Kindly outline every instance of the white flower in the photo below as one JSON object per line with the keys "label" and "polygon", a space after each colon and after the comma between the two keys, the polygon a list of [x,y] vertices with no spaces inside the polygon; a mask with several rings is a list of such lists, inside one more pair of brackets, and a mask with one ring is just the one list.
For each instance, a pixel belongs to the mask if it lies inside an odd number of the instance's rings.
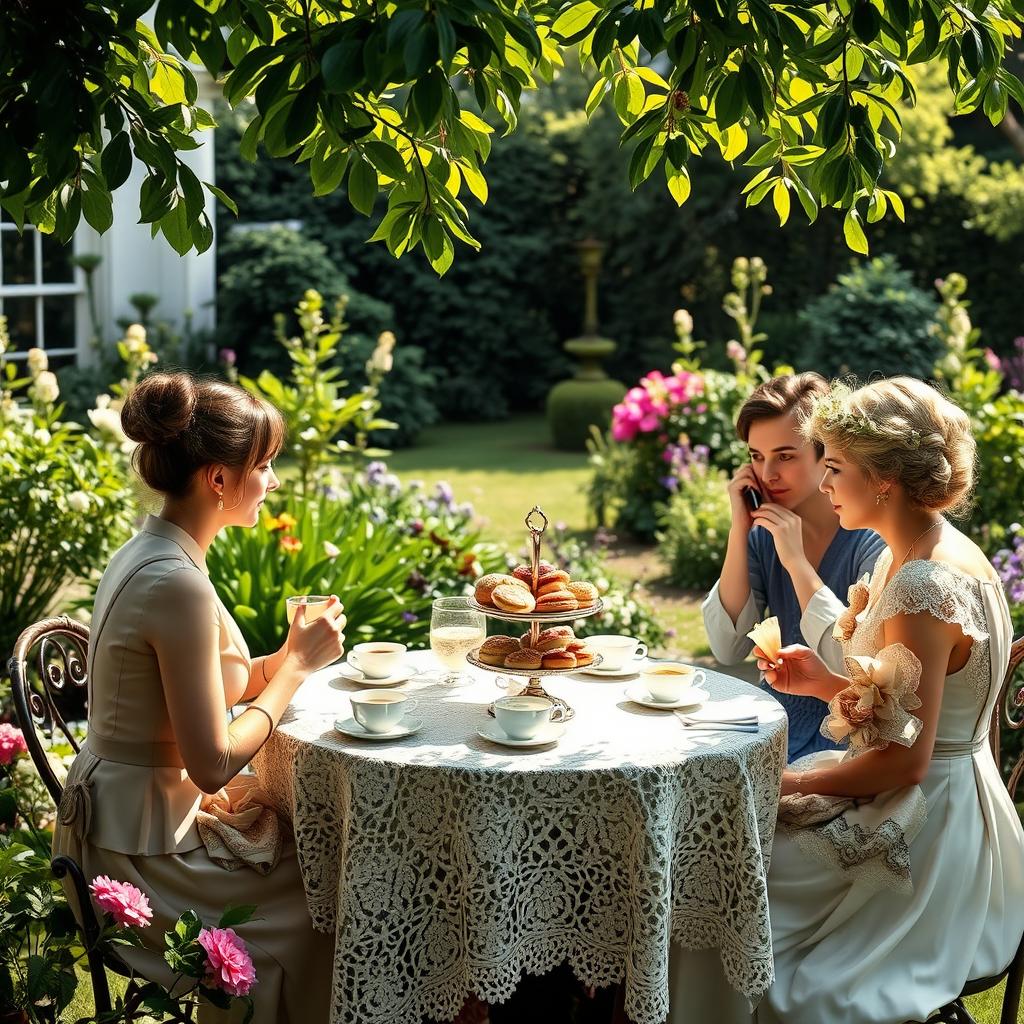
{"label": "white flower", "polygon": [[74,512],[83,513],[87,511],[90,503],[88,495],[81,491],[75,491],[67,496],[67,504]]}
{"label": "white flower", "polygon": [[336,558],[340,553],[340,548],[329,541],[324,541],[323,544],[324,551],[327,556],[332,559]]}
{"label": "white flower", "polygon": [[111,442],[118,446],[123,453],[130,453],[135,447],[135,443],[129,439],[122,428],[120,415],[118,411],[109,405],[109,396],[101,396],[108,398],[107,403],[101,405],[98,400],[97,408],[88,411],[88,418],[104,440]]}
{"label": "white flower", "polygon": [[44,404],[51,404],[59,398],[60,391],[56,375],[49,371],[43,370],[37,376],[29,392],[34,400]]}
{"label": "white flower", "polygon": [[45,352],[39,348],[31,348],[27,354],[27,362],[28,368],[32,377],[36,377],[42,372],[48,370],[48,358]]}
{"label": "white flower", "polygon": [[129,326],[125,333],[125,340],[130,343],[135,342],[145,343],[147,338],[146,331],[142,324],[134,323]]}
{"label": "white flower", "polygon": [[142,338],[126,336],[125,342],[127,350],[131,353],[138,353],[144,351],[147,347],[146,340]]}
{"label": "white flower", "polygon": [[37,442],[44,445],[49,444],[52,439],[52,436],[49,431],[44,428],[40,428],[34,432],[34,437]]}
{"label": "white flower", "polygon": [[673,316],[673,321],[677,329],[682,333],[687,335],[692,334],[693,328],[693,322],[691,314],[686,309],[677,309]]}
{"label": "white flower", "polygon": [[109,408],[111,404],[111,396],[108,394],[104,394],[96,397],[95,402],[95,408],[101,410]]}
{"label": "white flower", "polygon": [[303,441],[310,442],[318,439],[320,433],[313,427],[309,427],[299,433],[299,436]]}

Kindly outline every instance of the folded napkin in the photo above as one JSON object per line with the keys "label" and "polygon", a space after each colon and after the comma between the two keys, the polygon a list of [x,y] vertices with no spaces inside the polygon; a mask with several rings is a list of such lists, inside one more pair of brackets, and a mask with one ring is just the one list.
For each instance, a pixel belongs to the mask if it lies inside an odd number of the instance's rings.
{"label": "folded napkin", "polygon": [[749,700],[741,698],[708,703],[693,711],[678,710],[675,714],[687,729],[700,729],[720,731],[757,731],[759,722],[756,712],[751,709]]}
{"label": "folded napkin", "polygon": [[283,843],[283,829],[268,794],[258,786],[253,778],[240,777],[219,793],[205,798],[197,815],[198,832],[212,861],[227,871],[247,866],[262,875],[270,874],[280,859]]}

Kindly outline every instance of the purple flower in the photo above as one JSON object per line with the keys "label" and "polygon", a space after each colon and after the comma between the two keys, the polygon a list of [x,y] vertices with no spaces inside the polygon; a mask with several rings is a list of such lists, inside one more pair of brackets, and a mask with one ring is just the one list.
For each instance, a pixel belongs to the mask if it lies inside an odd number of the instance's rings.
{"label": "purple flower", "polygon": [[670,627],[665,630],[665,637],[668,639],[674,639],[677,635],[677,631],[674,627]]}
{"label": "purple flower", "polygon": [[436,485],[435,492],[437,499],[444,505],[450,509],[454,501],[454,496],[453,491],[449,483],[445,481],[440,481]]}
{"label": "purple flower", "polygon": [[237,356],[235,350],[228,348],[222,348],[219,352],[219,360],[225,365],[230,367],[236,365],[237,361]]}
{"label": "purple flower", "polygon": [[401,616],[404,622],[408,624],[418,621],[418,615],[411,611],[404,611]]}
{"label": "purple flower", "polygon": [[678,490],[679,481],[677,477],[672,475],[659,478],[659,483],[667,490],[674,493]]}
{"label": "purple flower", "polygon": [[458,514],[468,519],[473,517],[475,510],[472,503],[467,502],[458,506]]}
{"label": "purple flower", "polygon": [[385,522],[387,518],[385,510],[379,507],[375,506],[371,510],[369,516],[370,521],[375,524],[381,524]]}
{"label": "purple flower", "polygon": [[371,486],[377,486],[382,483],[387,473],[387,468],[386,464],[380,461],[372,461],[366,466],[365,475],[367,483]]}
{"label": "purple flower", "polygon": [[418,570],[413,570],[405,581],[408,588],[422,593],[428,590],[429,582],[423,574]]}

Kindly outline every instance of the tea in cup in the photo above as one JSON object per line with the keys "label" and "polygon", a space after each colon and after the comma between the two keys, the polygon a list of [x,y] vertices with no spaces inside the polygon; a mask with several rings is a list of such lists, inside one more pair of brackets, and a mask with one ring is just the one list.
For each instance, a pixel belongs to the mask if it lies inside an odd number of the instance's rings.
{"label": "tea in cup", "polygon": [[304,621],[308,624],[321,616],[325,611],[330,600],[330,596],[318,595],[297,595],[286,599],[286,614],[288,625],[292,625],[298,606],[305,606]]}
{"label": "tea in cup", "polygon": [[381,734],[393,731],[401,725],[405,715],[416,708],[416,702],[403,692],[389,689],[376,689],[356,692],[349,697],[354,719],[370,733]]}
{"label": "tea in cup", "polygon": [[498,724],[511,739],[520,740],[532,739],[549,721],[560,721],[564,713],[562,707],[553,705],[547,697],[519,695],[502,697],[494,702],[494,713]]}
{"label": "tea in cup", "polygon": [[347,657],[348,663],[370,678],[383,679],[399,671],[402,667],[407,648],[404,643],[372,641],[356,644]]}
{"label": "tea in cup", "polygon": [[641,670],[640,680],[654,701],[669,703],[679,701],[685,696],[687,691],[705,680],[705,672],[685,663],[673,662],[652,662]]}
{"label": "tea in cup", "polygon": [[601,657],[601,662],[596,668],[600,671],[619,671],[628,666],[630,662],[640,662],[647,656],[647,645],[634,637],[608,634],[586,637],[587,646],[590,650]]}

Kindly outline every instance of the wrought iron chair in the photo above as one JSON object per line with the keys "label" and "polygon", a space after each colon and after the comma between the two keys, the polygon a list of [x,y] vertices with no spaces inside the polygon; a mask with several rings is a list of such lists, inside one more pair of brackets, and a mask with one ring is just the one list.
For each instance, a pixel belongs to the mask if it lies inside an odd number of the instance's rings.
{"label": "wrought iron chair", "polygon": [[[16,715],[33,762],[55,803],[59,806],[64,786],[47,754],[47,748],[56,739],[65,741],[78,753],[79,745],[68,723],[86,720],[89,628],[65,615],[42,620],[25,629],[18,638],[8,666]],[[70,876],[81,913],[80,927],[85,945],[97,1016],[112,1009],[107,970],[128,980],[123,1000],[127,1020],[131,1021],[146,995],[133,970],[112,947],[97,941],[101,932],[82,869],[70,856],[58,856],[50,863],[54,874],[59,879]],[[169,1019],[187,1024],[192,1021],[192,1007],[188,1006]]]}
{"label": "wrought iron chair", "polygon": [[[975,995],[995,987],[1005,979],[1006,985],[999,1024],[1018,1024],[1024,973],[1024,935],[1008,968],[999,975],[967,982],[959,998],[943,1007],[937,1016],[930,1018],[929,1024],[977,1024],[962,1001],[967,997]],[[1000,736],[1002,723],[1014,730],[1024,729],[1024,679],[1018,679],[1017,674],[1024,660],[1024,636],[1013,641],[1009,663],[999,696],[995,704],[990,725],[990,742],[996,765],[1002,769]],[[1012,800],[1016,798],[1016,790],[1024,772],[1024,751],[1010,770],[1007,785]]]}

